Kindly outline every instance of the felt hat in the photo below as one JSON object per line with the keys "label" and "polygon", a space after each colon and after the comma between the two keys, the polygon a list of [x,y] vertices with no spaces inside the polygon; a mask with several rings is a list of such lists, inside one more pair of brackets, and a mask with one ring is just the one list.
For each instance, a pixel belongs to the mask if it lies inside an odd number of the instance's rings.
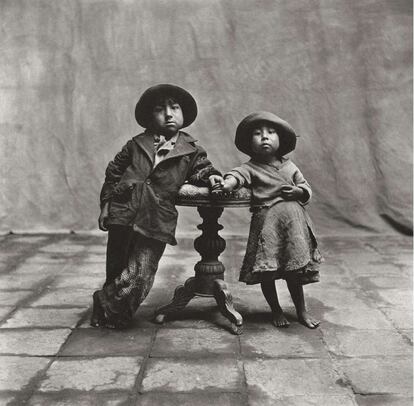
{"label": "felt hat", "polygon": [[188,126],[195,120],[198,111],[196,101],[187,91],[180,87],[169,84],[160,84],[148,88],[142,95],[136,105],[135,112],[135,116],[136,120],[140,126],[147,128],[151,125],[153,108],[160,98],[172,98],[178,102],[183,112],[183,128]]}
{"label": "felt hat", "polygon": [[296,140],[297,136],[291,125],[273,113],[262,111],[254,112],[243,119],[238,126],[236,131],[235,142],[236,147],[242,152],[250,156],[252,153],[251,149],[252,129],[260,122],[265,122],[269,123],[275,128],[278,135],[280,143],[278,151],[282,156],[294,150],[296,145]]}

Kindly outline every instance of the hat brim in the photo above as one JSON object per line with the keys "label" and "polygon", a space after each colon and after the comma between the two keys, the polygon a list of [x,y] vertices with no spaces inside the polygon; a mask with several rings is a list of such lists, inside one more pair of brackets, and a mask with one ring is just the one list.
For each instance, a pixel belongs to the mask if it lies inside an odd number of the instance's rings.
{"label": "hat brim", "polygon": [[266,122],[274,126],[278,134],[280,143],[278,151],[278,155],[282,156],[287,154],[295,149],[297,136],[291,125],[273,113],[261,111],[253,113],[243,119],[238,126],[236,131],[235,142],[236,147],[242,152],[250,156],[252,155],[251,142],[251,133],[254,127],[260,122]]}
{"label": "hat brim", "polygon": [[183,112],[183,128],[188,126],[194,122],[198,112],[196,101],[189,92],[182,88],[171,84],[160,84],[149,88],[143,93],[136,105],[135,112],[135,117],[138,124],[145,128],[150,128],[152,121],[152,112],[155,105],[159,100],[161,98],[172,98],[178,102]]}

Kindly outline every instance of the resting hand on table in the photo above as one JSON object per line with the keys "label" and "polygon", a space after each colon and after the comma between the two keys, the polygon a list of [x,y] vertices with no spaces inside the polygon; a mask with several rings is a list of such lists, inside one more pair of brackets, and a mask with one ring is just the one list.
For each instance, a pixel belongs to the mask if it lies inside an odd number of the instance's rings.
{"label": "resting hand on table", "polygon": [[221,179],[221,181],[212,188],[212,193],[216,195],[220,195],[224,194],[225,195],[233,191],[234,189],[238,184],[238,182],[236,178],[232,176],[226,176],[226,178],[225,179]]}

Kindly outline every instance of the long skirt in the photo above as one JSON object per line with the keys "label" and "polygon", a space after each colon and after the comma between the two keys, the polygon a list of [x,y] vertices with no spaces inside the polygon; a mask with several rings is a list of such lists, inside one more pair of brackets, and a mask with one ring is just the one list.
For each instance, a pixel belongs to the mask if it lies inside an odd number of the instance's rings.
{"label": "long skirt", "polygon": [[131,242],[128,258],[128,265],[114,281],[95,293],[98,297],[99,303],[105,313],[105,317],[107,324],[119,328],[126,327],[130,322],[139,306],[147,296],[153,284],[159,261],[165,249],[166,244],[157,240],[148,238],[138,233],[134,233]]}
{"label": "long skirt", "polygon": [[247,247],[241,271],[239,280],[248,284],[255,284],[278,279],[295,280],[302,285],[319,281],[319,274],[318,265],[322,262],[322,258],[317,247],[317,243],[312,223],[310,218],[303,206],[294,201],[281,201],[270,207],[259,208],[253,211]]}

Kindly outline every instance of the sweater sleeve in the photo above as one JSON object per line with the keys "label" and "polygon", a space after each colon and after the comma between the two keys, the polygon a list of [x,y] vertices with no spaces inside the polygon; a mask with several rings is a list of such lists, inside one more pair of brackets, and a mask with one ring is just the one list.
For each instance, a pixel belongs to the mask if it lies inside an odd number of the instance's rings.
{"label": "sweater sleeve", "polygon": [[303,190],[305,194],[304,200],[300,202],[303,206],[304,205],[308,204],[311,199],[312,195],[312,191],[310,186],[299,169],[292,163],[293,167],[294,165],[293,181],[295,185]]}
{"label": "sweater sleeve", "polygon": [[130,140],[122,147],[121,151],[117,153],[113,160],[108,165],[105,172],[105,180],[101,190],[100,197],[100,204],[101,208],[111,199],[115,188],[128,166],[131,164],[131,155],[130,150],[132,141]]}
{"label": "sweater sleeve", "polygon": [[225,174],[224,177],[225,178],[228,176],[233,176],[238,181],[238,185],[237,186],[234,190],[238,190],[243,186],[251,187],[251,175],[249,169],[249,167],[245,164],[241,165],[241,166],[234,168]]}
{"label": "sweater sleeve", "polygon": [[203,147],[197,145],[197,151],[195,155],[192,160],[189,171],[187,177],[187,181],[192,184],[198,186],[206,186],[210,183],[208,183],[209,176],[214,175],[220,175],[221,177],[221,172],[214,168],[212,164],[208,158],[207,159],[207,154]]}

